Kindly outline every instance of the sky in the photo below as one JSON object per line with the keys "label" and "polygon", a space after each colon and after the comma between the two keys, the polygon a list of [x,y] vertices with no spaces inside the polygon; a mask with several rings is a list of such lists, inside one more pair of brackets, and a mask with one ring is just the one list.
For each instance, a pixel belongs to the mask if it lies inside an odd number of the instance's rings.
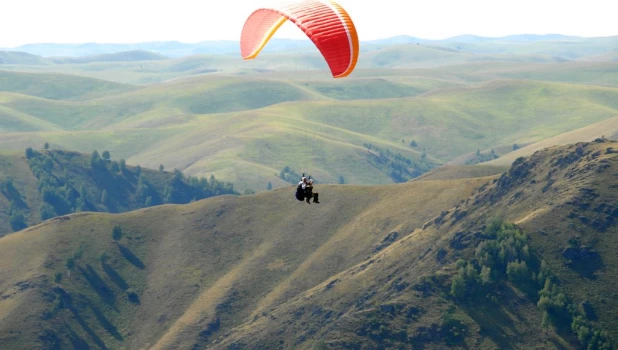
{"label": "sky", "polygon": [[[189,43],[211,40],[238,40],[245,20],[255,8],[277,6],[283,2],[276,0],[175,0],[171,1],[141,0],[7,0],[0,3],[0,47],[9,48],[31,43],[130,43],[152,41],[177,41]],[[465,0],[428,0],[418,1],[390,0],[339,0],[338,2],[352,17],[361,41],[378,39],[399,35],[409,35],[426,39],[441,39],[464,34],[494,37],[516,34],[559,34],[589,37],[618,35],[618,27],[612,4],[615,0]],[[277,38],[305,38],[303,33],[288,21],[276,34]]]}

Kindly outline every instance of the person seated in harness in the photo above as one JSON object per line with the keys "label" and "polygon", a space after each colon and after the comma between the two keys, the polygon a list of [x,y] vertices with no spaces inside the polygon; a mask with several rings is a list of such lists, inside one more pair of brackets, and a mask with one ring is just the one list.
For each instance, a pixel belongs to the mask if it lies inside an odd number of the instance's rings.
{"label": "person seated in harness", "polygon": [[295,196],[297,200],[301,201],[305,200],[306,189],[307,183],[307,178],[303,176],[300,182],[298,183]]}
{"label": "person seated in harness", "polygon": [[320,203],[318,199],[318,193],[313,193],[313,179],[309,179],[307,184],[305,187],[305,194],[306,202],[310,204],[310,199],[313,198],[313,203]]}

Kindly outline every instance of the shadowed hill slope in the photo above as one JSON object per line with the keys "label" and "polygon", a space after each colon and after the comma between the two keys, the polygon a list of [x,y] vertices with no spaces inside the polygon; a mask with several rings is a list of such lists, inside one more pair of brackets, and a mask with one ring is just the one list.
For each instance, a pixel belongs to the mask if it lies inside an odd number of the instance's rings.
{"label": "shadowed hill slope", "polygon": [[428,221],[424,226],[353,267],[331,277],[315,287],[223,334],[210,347],[214,349],[283,348],[308,349],[313,347],[363,349],[376,348],[412,348],[441,349],[447,346],[480,349],[529,349],[537,347],[549,349],[612,349],[618,336],[616,289],[618,216],[616,177],[618,173],[618,142],[600,141],[551,148],[515,162],[509,171],[463,202]]}
{"label": "shadowed hill slope", "polygon": [[[81,213],[56,218],[0,239],[0,342],[9,348],[53,347],[53,344],[110,348],[189,348],[196,344],[202,346],[218,335],[283,303],[404,237],[437,213],[458,203],[489,179],[481,178],[451,181],[427,181],[384,186],[318,185],[321,204],[308,204],[295,201],[293,186],[250,196],[221,196],[184,205],[164,205],[121,214]],[[116,243],[111,239],[114,226],[120,227],[123,235]]]}

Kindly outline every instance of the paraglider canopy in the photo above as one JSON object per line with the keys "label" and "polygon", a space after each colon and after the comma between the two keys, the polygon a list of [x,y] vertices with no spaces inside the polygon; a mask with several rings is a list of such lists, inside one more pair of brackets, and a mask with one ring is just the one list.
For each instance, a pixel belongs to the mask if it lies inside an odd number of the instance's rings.
{"label": "paraglider canopy", "polygon": [[325,0],[303,0],[292,4],[278,8],[260,8],[254,11],[245,22],[241,35],[240,45],[242,58],[246,60],[255,58],[279,28],[286,20],[290,20],[308,36],[319,50],[326,61],[334,78],[346,77],[353,71],[357,62],[359,53],[359,42],[357,32],[351,18],[343,8],[333,1]]}

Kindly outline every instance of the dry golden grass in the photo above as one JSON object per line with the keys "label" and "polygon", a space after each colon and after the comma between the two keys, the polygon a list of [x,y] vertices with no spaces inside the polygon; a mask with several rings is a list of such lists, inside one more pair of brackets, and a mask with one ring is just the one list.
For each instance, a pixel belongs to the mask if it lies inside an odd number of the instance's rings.
{"label": "dry golden grass", "polygon": [[[93,339],[65,308],[49,321],[40,321],[41,315],[52,306],[42,295],[50,291],[56,271],[66,273],[65,260],[81,248],[83,253],[69,279],[67,275],[59,285],[76,300],[88,300],[97,306],[122,337],[121,342],[108,331],[88,307],[75,302],[77,312],[94,334],[110,348],[185,348],[199,340],[198,334],[218,317],[222,329],[229,329],[285,302],[368,257],[389,232],[398,232],[401,239],[437,213],[458,203],[488,180],[484,178],[446,181],[423,181],[387,186],[319,185],[320,205],[295,201],[293,186],[250,196],[228,196],[216,197],[186,205],[164,205],[122,214],[82,213],[54,219],[0,239],[0,296],[0,341],[9,346],[37,347],[37,334],[52,328],[64,344],[73,334],[92,345]],[[130,304],[110,277],[105,273],[99,258],[104,250],[109,257],[109,264],[140,297],[140,305]],[[110,238],[113,225],[120,225],[126,233],[120,244],[130,250],[146,266],[141,270],[127,261]],[[90,266],[115,296],[108,304],[89,284],[80,268],[87,271]],[[31,287],[20,291],[18,283],[24,281]]]}

